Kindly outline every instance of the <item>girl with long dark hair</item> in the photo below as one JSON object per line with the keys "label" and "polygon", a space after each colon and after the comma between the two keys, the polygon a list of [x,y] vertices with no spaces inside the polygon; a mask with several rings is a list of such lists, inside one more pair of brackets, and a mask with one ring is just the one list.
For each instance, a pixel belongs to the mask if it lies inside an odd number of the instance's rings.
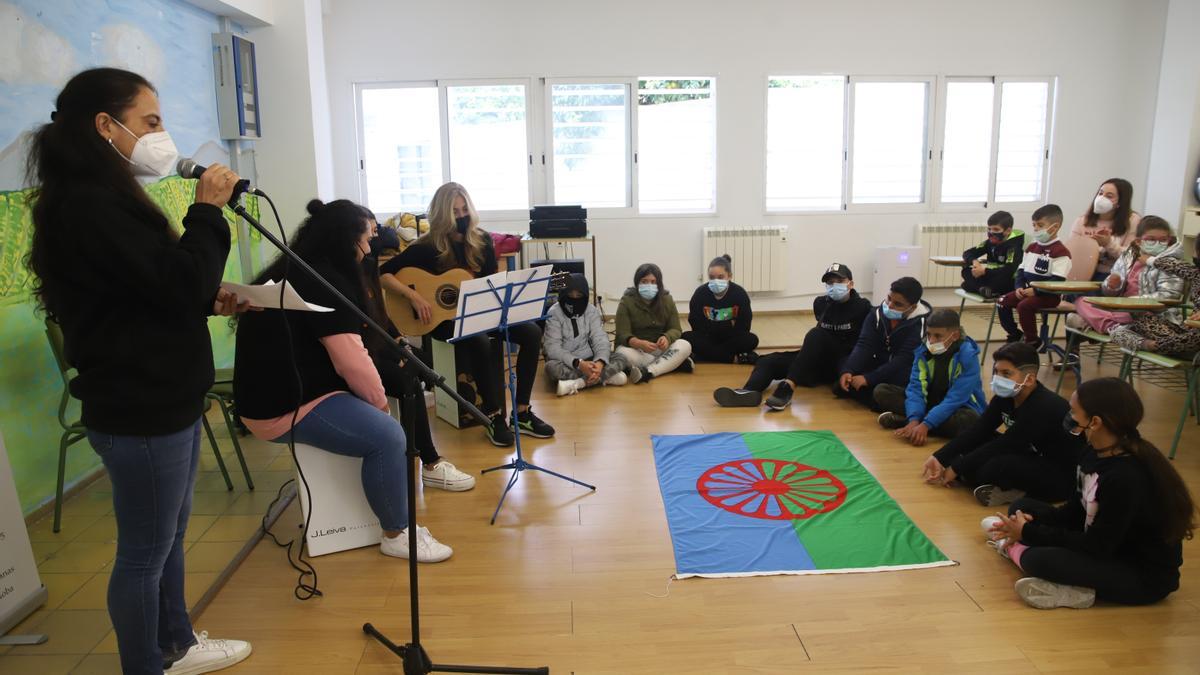
{"label": "girl with long dark hair", "polygon": [[1135,238],[1140,215],[1132,210],[1133,188],[1129,181],[1119,178],[1110,178],[1101,184],[1084,214],[1075,221],[1070,231],[1070,237],[1088,236],[1095,240],[1101,250],[1094,275],[1094,280],[1104,280],[1110,273],[1113,265]]}
{"label": "girl with long dark hair", "polygon": [[178,236],[134,176],[165,176],[174,168],[178,154],[164,126],[155,88],[139,74],[103,67],[78,73],[61,90],[50,122],[36,130],[28,159],[28,175],[33,186],[33,240],[27,263],[36,277],[34,293],[42,308],[62,329],[66,359],[79,373],[70,383],[71,394],[82,402],[82,422],[111,479],[118,546],[106,596],[124,673],[208,672],[234,664],[250,655],[250,644],[233,640],[211,640],[192,629],[184,593],[184,540],[198,464],[204,398],[215,377],[207,316],[245,310],[233,295],[219,288],[230,246],[230,230],[220,208],[229,200],[238,177],[225,167],[211,165],[195,186],[195,200],[183,220],[183,234]]}
{"label": "girl with long dark hair", "polygon": [[1144,414],[1143,404],[1131,385],[1117,378],[1096,378],[1082,383],[1070,400],[1070,412],[1063,420],[1064,429],[1084,436],[1088,445],[1079,458],[1077,495],[1058,508],[1027,498],[1012,503],[1008,515],[985,518],[982,524],[997,549],[1028,575],[1016,582],[1015,590],[1029,605],[1044,609],[1059,607],[1086,608],[1098,599],[1124,604],[1148,604],[1161,600],[1179,587],[1183,540],[1194,536],[1196,506],[1184,481],[1164,455],[1137,431]]}
{"label": "girl with long dark hair", "polygon": [[691,358],[692,346],[682,335],[677,307],[669,291],[665,288],[662,272],[658,265],[645,262],[635,270],[632,286],[626,290],[618,306],[616,324],[615,352],[643,373],[640,383],[676,370],[690,372],[694,369]]}
{"label": "girl with long dark hair", "polygon": [[[287,280],[306,301],[334,309],[328,312],[266,311],[242,317],[238,323],[235,359],[234,390],[241,419],[255,437],[280,444],[293,440],[338,454],[362,458],[362,486],[368,502],[382,527],[381,552],[392,557],[409,558],[404,427],[389,414],[385,385],[363,339],[363,325],[357,316],[340,305],[334,296],[306,272],[293,265],[287,273]],[[325,204],[315,199],[306,206],[310,215],[292,238],[291,249],[342,294],[361,308],[369,308],[369,290],[363,266],[372,233],[370,213],[347,199]],[[426,528],[418,527],[418,562],[439,562],[450,557],[452,550],[432,537]],[[288,261],[281,255],[254,282],[281,281]]]}

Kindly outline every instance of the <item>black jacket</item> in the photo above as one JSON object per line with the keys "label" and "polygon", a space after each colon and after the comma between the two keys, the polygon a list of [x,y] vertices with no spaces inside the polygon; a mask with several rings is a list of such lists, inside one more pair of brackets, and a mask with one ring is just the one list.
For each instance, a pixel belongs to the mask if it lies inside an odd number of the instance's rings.
{"label": "black jacket", "polygon": [[969,268],[972,262],[980,258],[985,258],[985,265],[989,272],[1002,270],[1005,277],[1014,278],[1022,261],[1025,246],[1024,232],[1013,229],[1006,239],[997,244],[993,244],[986,238],[982,243],[963,252],[965,267]]}
{"label": "black jacket", "polygon": [[[1055,546],[1067,548],[1100,559],[1122,560],[1132,564],[1145,585],[1163,596],[1178,589],[1182,556],[1181,541],[1168,542],[1163,538],[1153,482],[1144,465],[1137,458],[1125,454],[1101,458],[1089,447],[1079,455],[1076,495],[1058,508],[1050,522],[1034,521],[1024,525],[1021,542],[1031,546]],[[1085,480],[1096,480],[1092,522],[1085,526],[1088,516],[1085,506]]]}
{"label": "black jacket", "polygon": [[[271,309],[244,314],[238,322],[235,356],[234,393],[239,415],[254,420],[272,419],[295,410],[303,404],[335,391],[350,391],[349,384],[337,373],[327,350],[319,338],[343,333],[362,334],[364,327],[359,318],[341,306],[334,296],[301,270],[293,266],[287,281],[309,303],[335,308],[333,312],[315,312]],[[328,264],[313,260],[312,267],[341,293],[361,307],[363,291]],[[293,354],[302,385],[297,388],[291,359]],[[287,341],[287,327],[291,330],[290,350]]]}
{"label": "black jacket", "polygon": [[876,307],[864,321],[855,346],[842,367],[842,371],[864,376],[871,388],[883,383],[906,387],[909,380],[915,351],[924,338],[926,318],[933,309],[923,299],[912,312],[893,327],[891,321],[883,316],[881,307]]}
{"label": "black jacket", "polygon": [[[954,468],[955,473],[971,482],[984,464],[1000,454],[1019,452],[1038,455],[1067,470],[1076,465],[1082,446],[1078,438],[1063,430],[1062,421],[1069,411],[1069,402],[1039,383],[1019,408],[1015,404],[1015,399],[993,396],[979,419],[970,427],[933,454],[943,466]],[[1002,435],[995,431],[1002,424],[1007,428]]]}
{"label": "black jacket", "polygon": [[192,204],[183,220],[184,232],[177,240],[167,227],[165,215],[147,213],[144,207],[116,202],[110,192],[85,187],[73,198],[89,205],[88,219],[60,224],[67,232],[58,255],[70,293],[56,300],[55,317],[63,330],[66,361],[79,373],[70,383],[71,394],[82,402],[82,423],[90,429],[110,434],[146,436],[174,433],[193,425],[204,411],[204,397],[214,380],[213,354],[208,322],[230,248],[230,231],[222,211],[213,205]]}
{"label": "black jacket", "polygon": [[864,320],[871,311],[872,307],[869,301],[859,295],[856,290],[851,289],[848,298],[842,302],[835,301],[827,295],[817,296],[813,302],[813,310],[817,323],[816,329],[829,331],[843,347],[846,354],[853,348],[860,334]]}

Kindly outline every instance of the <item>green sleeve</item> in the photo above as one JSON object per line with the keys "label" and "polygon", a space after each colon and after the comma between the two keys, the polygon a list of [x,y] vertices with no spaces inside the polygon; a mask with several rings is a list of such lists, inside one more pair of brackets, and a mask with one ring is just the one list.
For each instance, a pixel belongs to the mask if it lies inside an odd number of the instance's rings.
{"label": "green sleeve", "polygon": [[618,306],[615,323],[615,339],[614,348],[625,346],[628,347],[629,340],[633,337],[630,313],[626,298],[622,298]]}
{"label": "green sleeve", "polygon": [[671,343],[681,338],[682,333],[678,311],[673,298],[665,298],[664,309],[667,310],[667,328],[664,334]]}

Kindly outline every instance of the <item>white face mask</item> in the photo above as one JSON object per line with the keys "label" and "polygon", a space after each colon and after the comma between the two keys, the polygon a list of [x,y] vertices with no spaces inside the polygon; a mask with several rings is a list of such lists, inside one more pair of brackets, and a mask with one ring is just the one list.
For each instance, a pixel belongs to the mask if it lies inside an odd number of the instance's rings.
{"label": "white face mask", "polygon": [[946,343],[937,342],[927,339],[926,346],[929,353],[936,356],[945,353],[947,349]]}
{"label": "white face mask", "polygon": [[114,122],[137,140],[130,157],[126,158],[130,163],[134,174],[144,176],[164,177],[171,174],[175,167],[179,156],[178,150],[168,132],[164,131],[149,133],[139,137],[114,118]]}
{"label": "white face mask", "polygon": [[1115,208],[1113,202],[1103,195],[1097,195],[1094,200],[1093,205],[1093,210],[1096,214],[1101,215],[1107,214]]}

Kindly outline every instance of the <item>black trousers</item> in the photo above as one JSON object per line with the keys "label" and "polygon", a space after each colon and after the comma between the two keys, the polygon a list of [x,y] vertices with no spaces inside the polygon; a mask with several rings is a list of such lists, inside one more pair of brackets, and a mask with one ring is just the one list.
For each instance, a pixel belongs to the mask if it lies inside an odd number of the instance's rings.
{"label": "black trousers", "polygon": [[1023,490],[1032,497],[1051,502],[1060,502],[1074,497],[1076,479],[1074,467],[1063,467],[1036,454],[1030,449],[1014,449],[994,454],[977,468],[960,476],[961,481],[973,487],[985,484],[997,485],[1002,488]]}
{"label": "black trousers", "polygon": [[[906,388],[895,385],[885,383],[876,386],[873,392],[873,397],[880,410],[906,416]],[[980,417],[976,411],[968,407],[962,407],[957,410],[939,426],[929,431],[930,435],[947,438],[954,438],[974,424]]]}
{"label": "black trousers", "polygon": [[759,345],[759,337],[749,332],[732,334],[728,339],[716,339],[711,334],[694,331],[687,331],[680,336],[692,345],[692,358],[697,361],[723,363],[733,363],[736,355],[753,351]]}
{"label": "black trousers", "polygon": [[831,332],[818,327],[810,330],[806,335],[800,350],[774,353],[760,357],[743,389],[764,391],[773,380],[788,379],[800,386],[811,387],[831,382],[837,377],[840,365],[850,352],[850,348],[838,341]]}
{"label": "black trousers", "polygon": [[961,273],[963,281],[961,287],[965,290],[972,293],[979,293],[982,287],[989,287],[994,295],[998,296],[1014,290],[1014,284],[1015,280],[1013,274],[1003,269],[987,270],[982,277],[977,278],[972,275],[970,266],[964,266]]}
{"label": "black trousers", "polygon": [[[409,440],[419,452],[422,462],[426,465],[435,464],[440,458],[435,448],[431,432],[427,409],[423,396],[416,403],[415,419],[411,421],[411,425],[415,432],[414,437]],[[387,395],[401,400],[401,410],[403,414],[404,408],[402,399],[403,393],[403,377],[401,366],[397,362],[386,359],[374,358],[374,362],[381,379]],[[410,426],[410,420],[403,418],[402,423],[406,429]]]}
{"label": "black trousers", "polygon": [[[1177,574],[1172,585],[1169,580],[1147,579],[1139,567],[1131,562],[1118,559],[1102,559],[1069,548],[1048,546],[1031,546],[1020,557],[1021,569],[1029,575],[1058,583],[1095,589],[1098,599],[1124,604],[1137,605],[1155,603],[1179,587]],[[1032,516],[1035,521],[1068,528],[1079,528],[1081,523],[1055,523],[1057,511],[1050,504],[1023,497],[1009,506],[1009,514],[1020,510]]]}
{"label": "black trousers", "polygon": [[[476,382],[483,405],[483,412],[488,415],[503,410],[504,390],[508,383],[503,379],[504,363],[498,370],[495,363],[503,357],[493,349],[491,338],[496,338],[498,345],[502,339],[502,333],[494,332],[487,334],[479,334],[455,343],[460,348],[457,353],[466,354],[470,362],[470,370]],[[536,375],[542,340],[542,329],[535,323],[527,323],[509,328],[509,340],[520,347],[515,366],[517,377],[517,405],[529,405]],[[449,322],[445,322],[429,334],[436,339],[446,340],[453,336],[453,325]]]}

